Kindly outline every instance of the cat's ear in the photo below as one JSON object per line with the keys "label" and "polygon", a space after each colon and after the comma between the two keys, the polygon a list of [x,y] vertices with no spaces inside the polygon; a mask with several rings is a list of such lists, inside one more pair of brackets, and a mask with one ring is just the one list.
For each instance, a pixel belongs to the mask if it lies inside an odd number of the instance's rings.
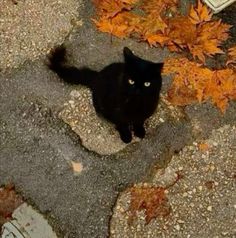
{"label": "cat's ear", "polygon": [[161,73],[163,69],[164,65],[164,63],[155,63],[155,68],[158,73]]}
{"label": "cat's ear", "polygon": [[124,56],[129,56],[133,55],[132,51],[127,47],[124,47],[123,52]]}
{"label": "cat's ear", "polygon": [[123,51],[124,59],[125,57],[125,62],[129,61],[129,59],[131,59],[135,57],[135,56],[131,50],[127,47],[124,47]]}

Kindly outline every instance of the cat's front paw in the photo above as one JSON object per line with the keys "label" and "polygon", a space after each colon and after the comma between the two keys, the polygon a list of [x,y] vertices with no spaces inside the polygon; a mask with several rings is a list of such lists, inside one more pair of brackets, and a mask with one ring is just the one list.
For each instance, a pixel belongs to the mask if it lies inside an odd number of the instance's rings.
{"label": "cat's front paw", "polygon": [[125,143],[130,143],[132,140],[132,135],[131,131],[130,131],[128,126],[117,126],[117,129],[119,132],[121,140]]}
{"label": "cat's front paw", "polygon": [[132,141],[132,137],[131,133],[129,134],[120,134],[121,140],[125,143],[130,143]]}
{"label": "cat's front paw", "polygon": [[136,136],[142,139],[144,138],[146,133],[145,130],[144,126],[142,125],[137,125],[135,126],[134,127],[134,132],[135,136]]}

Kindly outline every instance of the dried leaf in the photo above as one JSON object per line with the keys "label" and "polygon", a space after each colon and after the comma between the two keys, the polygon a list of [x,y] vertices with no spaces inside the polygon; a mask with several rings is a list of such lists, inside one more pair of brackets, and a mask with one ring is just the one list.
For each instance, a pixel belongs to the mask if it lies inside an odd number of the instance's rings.
{"label": "dried leaf", "polygon": [[197,36],[196,26],[193,24],[191,22],[188,17],[182,16],[178,16],[180,17],[176,17],[169,20],[168,27],[166,34],[171,40],[171,42],[173,42],[178,45],[181,49],[183,49],[187,48],[187,46],[193,42],[195,42],[195,40]]}
{"label": "dried leaf", "polygon": [[122,2],[126,4],[133,5],[139,2],[139,0],[121,0]]}
{"label": "dried leaf", "polygon": [[146,36],[144,36],[144,40],[146,40],[149,44],[151,46],[157,46],[157,44],[159,44],[163,47],[168,41],[169,43],[170,38],[166,36],[165,36],[162,34],[146,34]]}
{"label": "dried leaf", "polygon": [[200,0],[198,0],[198,2],[197,7],[191,6],[190,12],[189,15],[190,19],[193,24],[199,24],[203,22],[206,22],[211,20],[213,14],[211,12],[205,4],[204,6]]}
{"label": "dried leaf", "polygon": [[197,101],[196,94],[197,93],[193,90],[185,87],[180,87],[176,84],[172,84],[172,85],[168,91],[168,101],[172,103],[173,105],[180,106],[184,106],[188,105]]}
{"label": "dried leaf", "polygon": [[166,42],[166,40],[169,40],[169,37],[163,35],[164,31],[167,26],[164,20],[159,16],[157,17],[152,14],[149,14],[148,16],[140,18],[140,22],[138,26],[136,27],[136,31],[144,41],[146,41],[151,45],[155,45],[158,43],[162,45],[164,45],[164,42]]}
{"label": "dried leaf", "polygon": [[176,11],[177,6],[179,1],[177,0],[143,0],[143,2],[141,6],[141,8],[145,13],[150,14],[159,15],[163,14],[168,10]]}
{"label": "dried leaf", "polygon": [[136,3],[138,1],[132,0],[93,0],[93,2],[97,10],[97,13],[98,15],[103,17],[104,18],[112,18],[116,16],[116,15],[124,10],[131,10],[132,8],[132,4]]}
{"label": "dried leaf", "polygon": [[211,97],[214,104],[224,113],[228,105],[229,100],[235,100],[236,98],[236,72],[230,69],[225,69],[221,70],[215,70],[212,79],[208,82],[210,82],[207,88],[205,93],[207,98],[207,96]]}
{"label": "dried leaf", "polygon": [[174,59],[168,59],[165,64],[164,68],[163,73],[167,74],[170,73],[175,73],[175,74],[171,88],[169,89],[168,98],[173,104],[178,105],[187,105],[192,103],[197,100],[200,102],[210,100],[224,113],[228,105],[229,100],[236,100],[236,72],[230,69],[217,70],[213,71],[207,68],[203,67],[196,63],[192,62],[185,58],[176,58]]}
{"label": "dried leaf", "polygon": [[228,50],[228,60],[226,64],[228,65],[229,64],[236,64],[236,46],[232,47]]}
{"label": "dried leaf", "polygon": [[98,21],[97,20],[93,20],[100,31],[109,33],[114,35],[120,38],[125,38],[129,36],[134,30],[137,24],[138,26],[140,19],[139,18],[135,16],[135,14],[128,12],[123,12],[118,14],[114,17],[112,19],[103,17]]}
{"label": "dried leaf", "polygon": [[[194,58],[198,58],[201,62],[205,63],[205,56],[212,56],[216,54],[220,54],[224,52],[219,48],[223,41],[225,41],[228,37],[230,25],[222,24],[221,21],[217,21],[207,22],[200,25],[196,25],[191,22],[188,17],[183,16],[182,16],[171,19],[169,22],[166,35],[171,39],[166,45],[172,50],[177,51],[182,50],[187,48],[193,56]],[[179,46],[177,48],[173,48],[173,43]]]}
{"label": "dried leaf", "polygon": [[20,206],[23,202],[22,198],[18,195],[16,193],[13,185],[8,185],[8,186],[1,188],[0,189],[0,228],[7,220],[11,219],[12,214],[16,208]]}
{"label": "dried leaf", "polygon": [[170,214],[170,205],[168,204],[168,200],[165,193],[165,189],[161,187],[134,187],[130,189],[131,195],[131,205],[130,203],[131,218],[136,216],[136,212],[138,211],[145,210],[146,219],[146,223],[149,223],[152,219],[157,217],[160,216],[164,217]]}

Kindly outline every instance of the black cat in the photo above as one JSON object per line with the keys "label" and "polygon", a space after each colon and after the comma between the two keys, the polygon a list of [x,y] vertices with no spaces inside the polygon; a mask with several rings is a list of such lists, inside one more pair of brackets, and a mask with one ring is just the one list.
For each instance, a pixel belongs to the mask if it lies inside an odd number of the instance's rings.
{"label": "black cat", "polygon": [[50,58],[49,68],[55,72],[65,81],[71,84],[79,84],[87,86],[91,89],[93,97],[93,102],[96,112],[116,125],[116,129],[119,131],[122,142],[129,143],[132,139],[132,132],[133,130],[135,135],[141,138],[145,137],[144,121],[153,114],[157,106],[160,92],[162,84],[161,71],[163,67],[163,63],[155,63],[142,59],[134,55],[126,46],[123,51],[125,62],[123,63],[112,63],[99,72],[86,68],[77,69],[79,68],[66,65],[65,55],[67,50],[62,46],[61,46],[52,51]]}

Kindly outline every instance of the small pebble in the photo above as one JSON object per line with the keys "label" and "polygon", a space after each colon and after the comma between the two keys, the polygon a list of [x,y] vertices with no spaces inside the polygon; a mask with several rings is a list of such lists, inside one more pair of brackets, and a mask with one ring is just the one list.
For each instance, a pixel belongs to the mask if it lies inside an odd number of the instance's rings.
{"label": "small pebble", "polygon": [[213,144],[213,146],[218,146],[218,143],[214,141]]}
{"label": "small pebble", "polygon": [[207,209],[207,210],[211,212],[212,210],[212,206],[208,206]]}
{"label": "small pebble", "polygon": [[180,225],[178,224],[173,227],[178,231],[180,231]]}

